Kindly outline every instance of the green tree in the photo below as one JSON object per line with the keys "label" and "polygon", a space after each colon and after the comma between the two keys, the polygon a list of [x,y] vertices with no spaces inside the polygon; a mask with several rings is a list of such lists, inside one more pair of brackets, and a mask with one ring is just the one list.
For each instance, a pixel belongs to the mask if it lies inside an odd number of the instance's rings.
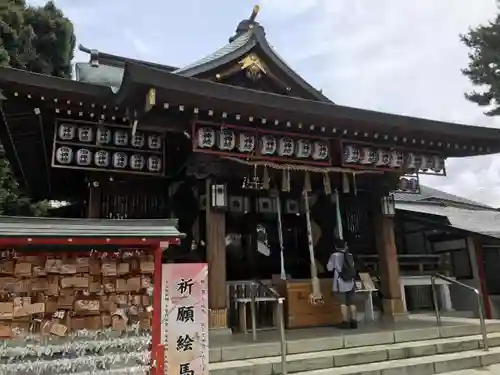
{"label": "green tree", "polygon": [[466,46],[470,48],[468,67],[462,71],[470,80],[474,85],[479,86],[479,91],[475,91],[465,94],[467,99],[481,106],[489,107],[485,114],[489,116],[500,115],[500,16],[497,16],[494,20],[469,31],[466,35],[461,35],[461,39]]}
{"label": "green tree", "polygon": [[[59,77],[71,77],[71,64],[75,43],[75,38],[72,24],[55,5],[51,0],[43,6],[39,7],[27,6],[26,0],[0,0],[0,66],[6,66]],[[24,195],[18,184],[6,159],[0,156],[0,214],[9,215],[31,215],[40,216],[46,214],[48,207],[47,201],[32,203],[30,199]]]}
{"label": "green tree", "polygon": [[14,68],[28,70],[33,72],[62,77],[71,77],[71,63],[76,41],[72,24],[55,5],[51,0],[41,7],[26,6],[25,0],[0,0],[0,65],[8,65]]}

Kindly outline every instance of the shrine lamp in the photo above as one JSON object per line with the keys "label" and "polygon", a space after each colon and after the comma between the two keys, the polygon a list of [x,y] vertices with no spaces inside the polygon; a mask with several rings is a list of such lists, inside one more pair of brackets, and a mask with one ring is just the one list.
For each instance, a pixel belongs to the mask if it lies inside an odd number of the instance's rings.
{"label": "shrine lamp", "polygon": [[382,208],[382,212],[384,216],[392,217],[395,216],[395,202],[394,197],[391,193],[389,196],[386,196],[382,197],[381,202]]}
{"label": "shrine lamp", "polygon": [[223,210],[227,209],[228,205],[227,192],[227,188],[225,184],[216,183],[211,185],[210,204],[211,208],[216,209]]}

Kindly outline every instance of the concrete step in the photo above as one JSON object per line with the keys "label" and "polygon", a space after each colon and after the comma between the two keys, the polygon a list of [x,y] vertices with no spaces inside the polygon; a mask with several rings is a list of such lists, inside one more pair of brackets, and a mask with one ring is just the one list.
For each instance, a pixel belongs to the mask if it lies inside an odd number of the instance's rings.
{"label": "concrete step", "polygon": [[500,364],[496,364],[498,365],[493,365],[476,369],[469,369],[442,373],[442,375],[496,375],[500,374]]}
{"label": "concrete step", "polygon": [[[480,331],[480,326],[468,323],[448,326],[401,330],[359,334],[351,332],[338,336],[288,340],[287,345],[287,354],[313,353],[332,350],[372,346],[377,345],[386,345],[419,341],[478,335]],[[210,363],[253,359],[280,355],[280,345],[278,341],[253,343],[251,341],[247,343],[235,342],[230,345],[219,347],[210,347],[209,352]],[[489,323],[487,327],[490,334],[500,332],[500,323]]]}
{"label": "concrete step", "polygon": [[[456,371],[465,370],[464,375],[471,375],[471,369],[478,369],[482,367],[487,367],[500,362],[500,348],[496,347],[488,352],[481,350],[475,350],[464,352],[429,356],[418,358],[413,358],[360,365],[326,369],[296,373],[295,375],[425,375],[444,374]],[[485,375],[482,368],[480,374]]]}
{"label": "concrete step", "polygon": [[[312,375],[318,371],[355,371],[352,368],[362,368],[366,366],[377,366],[382,363],[401,369],[398,363],[408,361],[414,361],[418,363],[429,358],[437,358],[452,353],[466,356],[470,353],[476,353],[473,359],[469,359],[467,363],[478,363],[477,367],[483,363],[477,356],[483,356],[489,353],[479,350],[482,345],[482,336],[451,337],[432,339],[424,339],[420,341],[410,341],[377,345],[361,346],[321,351],[296,353],[287,355],[287,368],[289,373],[306,373]],[[243,360],[236,360],[214,363],[210,363],[210,375],[236,375],[247,374],[270,375],[281,373],[281,357],[277,355],[258,358],[250,358]],[[498,352],[500,345],[500,333],[491,333],[489,337],[489,344]],[[485,362],[494,363],[488,355]],[[433,363],[422,362],[431,367]],[[303,351],[310,348],[302,347]],[[345,372],[338,372],[339,375]],[[359,372],[352,372],[353,375]],[[325,372],[324,375],[331,374]]]}

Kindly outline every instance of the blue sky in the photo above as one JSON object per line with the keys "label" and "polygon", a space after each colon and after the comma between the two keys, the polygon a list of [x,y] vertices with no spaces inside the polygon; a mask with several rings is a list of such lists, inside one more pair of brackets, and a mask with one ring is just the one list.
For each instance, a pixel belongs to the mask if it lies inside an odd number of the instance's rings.
{"label": "blue sky", "polygon": [[[471,27],[492,19],[497,11],[495,0],[257,0],[213,0],[209,1],[193,0],[178,1],[158,0],[56,0],[55,2],[74,23],[77,42],[100,51],[177,66],[185,65],[224,45],[241,19],[248,17],[255,3],[262,6],[257,20],[265,27],[269,41],[292,67],[316,88],[321,88],[326,95],[339,104],[388,112],[484,126],[500,126],[500,120],[485,117],[480,108],[464,99],[464,92],[471,90],[471,86],[460,70],[467,65],[467,48],[461,44],[458,35],[467,31]],[[448,162],[448,178],[427,178],[425,182],[435,187],[500,207],[500,191],[494,192],[493,186],[500,186],[500,157],[494,156]],[[85,54],[77,53],[74,60],[80,61],[89,59]],[[44,4],[43,0],[31,0],[30,4]]]}

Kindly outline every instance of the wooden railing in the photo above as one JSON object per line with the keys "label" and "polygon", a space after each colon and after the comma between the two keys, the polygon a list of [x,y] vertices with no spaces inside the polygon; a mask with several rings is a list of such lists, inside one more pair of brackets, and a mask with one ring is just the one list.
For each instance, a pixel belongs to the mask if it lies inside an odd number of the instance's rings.
{"label": "wooden railing", "polygon": [[[227,307],[228,305],[229,323],[232,328],[238,328],[241,330],[251,326],[250,314],[247,310],[251,305],[240,302],[245,300],[249,302],[252,297],[252,288],[255,288],[256,314],[256,328],[260,330],[276,328],[275,311],[275,306],[274,298],[270,298],[267,289],[261,285],[259,286],[254,285],[253,281],[235,281],[226,283]],[[271,280],[262,280],[263,285],[271,286]]]}

